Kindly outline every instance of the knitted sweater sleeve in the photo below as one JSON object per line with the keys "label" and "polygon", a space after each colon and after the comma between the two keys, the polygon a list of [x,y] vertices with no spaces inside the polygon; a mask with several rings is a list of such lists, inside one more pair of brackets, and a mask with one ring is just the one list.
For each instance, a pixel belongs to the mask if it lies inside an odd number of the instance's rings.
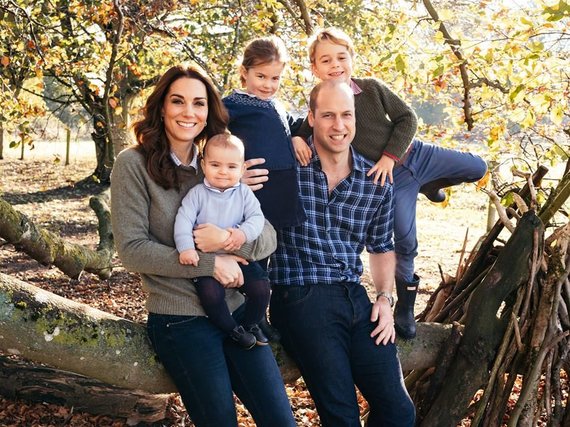
{"label": "knitted sweater sleeve", "polygon": [[186,195],[183,199],[176,216],[174,227],[174,238],[177,250],[180,252],[190,249],[195,249],[195,246],[193,236],[193,231],[196,221],[200,204],[200,195],[197,190],[197,187],[193,187]]}
{"label": "knitted sweater sleeve", "polygon": [[[383,121],[387,117],[391,123],[392,130],[391,133],[386,141],[379,141],[380,144],[385,144],[383,150],[377,158],[371,160],[377,161],[382,154],[386,153],[392,157],[399,159],[403,156],[414,137],[417,130],[417,116],[411,107],[385,84],[380,79],[365,79],[365,82],[360,81],[360,84],[369,89],[365,91],[368,101],[360,106],[356,111],[357,119],[369,119],[371,114],[377,115],[377,120]],[[378,118],[378,115],[384,116]]]}
{"label": "knitted sweater sleeve", "polygon": [[[132,148],[122,152],[117,158],[114,164],[111,180],[111,206],[112,226],[116,250],[123,264],[128,270],[144,274],[176,278],[188,278],[204,276],[213,276],[215,254],[201,254],[198,267],[179,264],[178,252],[175,248],[162,242],[150,233],[151,219],[149,214],[153,200],[167,192],[158,187],[146,173],[141,154]],[[154,203],[166,203],[166,197],[163,201],[154,200]],[[176,215],[176,208],[173,204],[172,216]],[[172,237],[173,229],[166,232]],[[151,197],[151,188],[154,193]]]}
{"label": "knitted sweater sleeve", "polygon": [[306,142],[308,139],[312,134],[312,127],[309,125],[307,116],[305,116],[302,121],[300,125],[298,127],[294,132],[292,130],[292,136],[297,136],[302,137]]}

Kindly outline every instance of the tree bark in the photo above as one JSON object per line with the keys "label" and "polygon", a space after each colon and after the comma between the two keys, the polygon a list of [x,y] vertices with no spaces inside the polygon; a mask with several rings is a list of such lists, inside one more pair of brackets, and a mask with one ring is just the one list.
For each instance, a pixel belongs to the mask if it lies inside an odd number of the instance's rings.
{"label": "tree bark", "polygon": [[126,418],[129,425],[134,425],[142,422],[151,423],[163,420],[166,416],[166,408],[170,394],[151,394],[144,392],[114,387],[102,382],[72,373],[41,366],[37,366],[27,362],[0,356],[0,394],[13,399],[20,399],[31,402],[43,402],[71,407],[75,410],[88,412],[94,414],[109,415]]}
{"label": "tree bark", "polygon": [[3,160],[4,158],[3,154],[4,142],[4,130],[3,125],[0,121],[0,160]]}
{"label": "tree bark", "polygon": [[99,219],[99,228],[100,242],[97,250],[95,251],[80,245],[69,243],[54,233],[39,227],[25,215],[17,211],[7,202],[0,197],[0,237],[4,239],[32,257],[43,265],[54,265],[71,278],[77,279],[84,270],[95,274],[104,279],[110,276],[112,268],[111,260],[114,251],[109,208],[106,196],[91,197],[90,204]]}
{"label": "tree bark", "polygon": [[508,296],[529,280],[532,256],[537,245],[539,249],[537,253],[542,254],[542,248],[544,229],[543,224],[532,210],[524,215],[493,266],[483,281],[472,294],[465,317],[465,330],[463,339],[436,400],[423,420],[420,426],[446,426],[457,425],[464,415],[474,394],[489,377],[489,368],[505,331],[512,307],[506,306],[498,319],[499,309]]}
{"label": "tree bark", "polygon": [[[0,273],[0,351],[21,356],[34,361],[90,377],[118,387],[145,391],[153,393],[175,392],[175,387],[156,358],[148,341],[144,326],[64,298],[30,285],[10,276]],[[451,325],[427,324],[418,324],[418,336],[414,340],[398,342],[400,358],[404,370],[427,368],[436,364],[438,351],[451,332]],[[292,382],[300,377],[297,367],[277,344],[273,349],[285,381]]]}

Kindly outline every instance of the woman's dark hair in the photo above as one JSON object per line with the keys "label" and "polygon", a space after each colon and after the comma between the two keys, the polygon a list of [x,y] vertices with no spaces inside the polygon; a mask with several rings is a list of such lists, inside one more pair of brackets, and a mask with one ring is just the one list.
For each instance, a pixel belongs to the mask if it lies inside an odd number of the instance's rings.
{"label": "woman's dark hair", "polygon": [[179,65],[169,69],[161,76],[147,100],[142,112],[143,117],[133,125],[133,128],[138,145],[146,160],[146,169],[153,180],[164,189],[179,188],[175,165],[170,156],[170,148],[162,119],[162,110],[165,98],[172,84],[180,78],[189,78],[201,81],[206,86],[208,109],[207,124],[200,134],[196,137],[194,142],[197,148],[211,136],[225,132],[229,120],[227,111],[223,105],[221,98],[211,79],[200,68],[193,66],[183,66]]}

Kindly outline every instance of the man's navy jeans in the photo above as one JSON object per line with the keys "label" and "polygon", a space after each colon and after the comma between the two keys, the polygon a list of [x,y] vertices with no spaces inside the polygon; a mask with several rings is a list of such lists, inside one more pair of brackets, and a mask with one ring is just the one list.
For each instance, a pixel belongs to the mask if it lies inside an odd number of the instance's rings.
{"label": "man's navy jeans", "polygon": [[280,331],[284,347],[297,363],[315,402],[323,427],[360,427],[359,410],[354,384],[368,401],[370,408],[368,427],[388,426],[413,427],[415,419],[415,409],[405,387],[395,344],[376,345],[370,335],[375,326],[370,320],[372,305],[364,287],[359,284],[351,283],[334,285],[292,286],[274,286],[270,306],[271,323]]}

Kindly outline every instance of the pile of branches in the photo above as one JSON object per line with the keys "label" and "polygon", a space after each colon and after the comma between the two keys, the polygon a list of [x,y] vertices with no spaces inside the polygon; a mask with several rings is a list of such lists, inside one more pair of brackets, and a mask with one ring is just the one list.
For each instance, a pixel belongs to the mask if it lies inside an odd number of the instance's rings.
{"label": "pile of branches", "polygon": [[[455,278],[442,274],[442,283],[432,295],[425,309],[418,317],[418,321],[449,323],[454,325],[450,339],[440,352],[438,367],[406,373],[406,384],[416,404],[419,426],[455,426],[466,416],[472,418],[471,426],[537,426],[541,421],[551,426],[570,426],[570,403],[567,397],[567,381],[561,381],[570,371],[570,320],[568,312],[570,308],[569,256],[570,222],[557,227],[553,222],[554,215],[560,212],[570,193],[570,174],[566,173],[541,209],[537,209],[535,190],[548,170],[540,168],[533,176],[525,176],[527,182],[524,188],[515,194],[514,202],[508,209],[501,206],[498,196],[491,192],[490,197],[495,201],[500,219],[490,231],[479,240],[467,260],[461,259]],[[510,234],[507,240],[500,237]]]}

